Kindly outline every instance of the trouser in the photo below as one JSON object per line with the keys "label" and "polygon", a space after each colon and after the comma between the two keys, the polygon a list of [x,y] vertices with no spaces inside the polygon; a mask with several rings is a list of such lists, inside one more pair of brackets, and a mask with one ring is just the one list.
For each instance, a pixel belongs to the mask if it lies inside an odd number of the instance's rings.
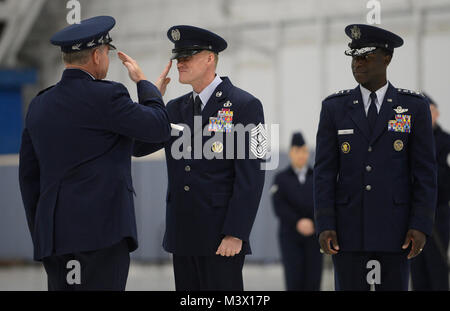
{"label": "trouser", "polygon": [[74,291],[101,290],[124,291],[126,286],[130,262],[129,249],[125,239],[120,242],[110,247],[103,249],[91,251],[74,253],[47,257],[42,260],[48,277],[48,291]]}
{"label": "trouser", "polygon": [[[411,274],[413,290],[428,291],[426,290],[435,291],[449,291],[449,269],[446,261],[443,257],[436,244],[436,242],[432,236],[428,240],[421,254],[411,260]],[[447,253],[448,249],[448,239],[442,246],[444,252]]]}
{"label": "trouser", "polygon": [[284,270],[286,290],[291,291],[319,291],[320,289],[323,262],[321,253],[320,253],[318,241],[314,236],[310,237],[299,237],[298,232],[290,233],[279,233],[279,239],[282,261]]}
{"label": "trouser", "polygon": [[232,257],[227,257],[218,255],[210,256],[181,256],[173,254],[173,262],[176,291],[196,291],[209,290],[232,291],[243,291],[243,280],[242,271],[245,258],[245,255],[236,255]]}
{"label": "trouser", "polygon": [[[408,251],[403,251],[398,253],[380,252],[347,252],[341,251],[337,254],[332,256],[335,272],[335,286],[336,290],[347,291],[366,291],[370,290],[370,285],[369,280],[375,279],[375,289],[377,291],[408,291],[410,261],[407,258]],[[372,278],[378,271],[379,278]],[[378,264],[368,262],[372,260],[376,261]],[[379,284],[376,283],[379,280]]]}

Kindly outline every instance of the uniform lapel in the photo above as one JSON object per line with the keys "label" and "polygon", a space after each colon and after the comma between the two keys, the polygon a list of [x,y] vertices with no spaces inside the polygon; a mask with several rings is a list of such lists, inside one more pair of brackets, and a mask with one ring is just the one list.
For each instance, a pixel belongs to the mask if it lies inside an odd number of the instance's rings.
{"label": "uniform lapel", "polygon": [[371,146],[376,141],[381,134],[387,131],[388,125],[389,120],[393,119],[394,115],[393,107],[394,103],[397,99],[395,95],[395,89],[389,82],[389,85],[384,98],[377,120],[371,139]]}
{"label": "uniform lapel", "polygon": [[[218,110],[223,107],[223,104],[227,97],[230,92],[232,85],[230,81],[227,77],[222,77],[222,82],[216,88],[202,111],[202,130],[209,120],[209,118],[216,115]],[[183,123],[187,124],[191,130],[191,135],[195,135],[194,123],[193,106],[194,104],[192,91],[186,98],[181,112],[182,114]],[[231,110],[234,107],[230,107]]]}
{"label": "uniform lapel", "polygon": [[347,103],[350,105],[350,117],[360,130],[365,138],[370,142],[370,131],[364,107],[364,104],[359,86],[352,90],[352,95],[349,97],[351,102]]}
{"label": "uniform lapel", "polygon": [[192,136],[193,134],[194,129],[193,110],[193,95],[191,91],[191,95],[186,96],[182,111],[181,110],[183,123],[187,124],[189,126],[191,133]]}
{"label": "uniform lapel", "polygon": [[292,175],[292,178],[295,179],[296,182],[295,183],[296,186],[298,187],[302,186],[301,185],[299,178],[299,177],[296,172],[292,166],[290,166],[290,170]]}

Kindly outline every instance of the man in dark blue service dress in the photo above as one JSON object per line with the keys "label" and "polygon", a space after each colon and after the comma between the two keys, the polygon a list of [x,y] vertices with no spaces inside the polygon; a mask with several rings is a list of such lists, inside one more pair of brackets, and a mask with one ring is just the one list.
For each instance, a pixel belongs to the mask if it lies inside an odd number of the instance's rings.
{"label": "man in dark blue service dress", "polygon": [[[166,214],[166,228],[163,244],[165,250],[173,254],[173,261],[176,290],[243,290],[242,271],[245,255],[251,253],[249,238],[259,204],[264,182],[264,172],[261,168],[266,146],[263,107],[258,99],[233,85],[229,78],[216,75],[218,53],[227,48],[227,42],[216,34],[204,29],[185,25],[171,27],[166,35],[174,45],[172,59],[176,59],[180,83],[191,85],[194,90],[167,103],[170,121],[179,131],[174,129],[172,139],[164,144],[135,144],[135,156],[142,156],[165,147],[168,175],[168,184]],[[242,127],[249,128],[248,132],[243,134]]]}
{"label": "man in dark blue service dress", "polygon": [[289,151],[290,165],[285,169],[276,175],[273,185],[271,189],[274,210],[279,220],[278,236],[284,270],[286,289],[290,291],[319,291],[322,271],[322,255],[319,251],[319,245],[315,234],[313,198],[313,171],[308,165],[309,151],[302,134],[298,132],[293,134]]}
{"label": "man in dark blue service dress", "polygon": [[398,35],[374,26],[358,24],[346,26],[345,32],[352,40],[345,54],[352,57],[351,66],[354,78],[359,84],[356,88],[335,93],[323,101],[317,135],[314,177],[314,191],[316,230],[322,251],[333,256],[336,290],[369,290],[372,284],[376,290],[408,290],[410,259],[418,255],[422,250],[433,226],[437,189],[437,176],[434,143],[429,106],[420,93],[394,87],[387,79],[386,70],[392,59],[394,49],[402,45],[403,41]]}
{"label": "man in dark blue service dress", "polygon": [[413,290],[424,290],[445,291],[449,291],[449,266],[448,253],[450,222],[450,135],[444,131],[437,121],[439,117],[439,111],[436,103],[426,94],[424,94],[430,105],[438,168],[438,198],[436,208],[435,222],[432,234],[424,248],[422,254],[413,259],[411,263],[411,274]]}
{"label": "man in dark blue service dress", "polygon": [[[170,139],[170,126],[168,115],[157,87],[148,81],[135,61],[119,51],[119,56],[128,70],[130,78],[137,83],[139,104],[132,101],[126,88],[120,83],[103,80],[107,74],[109,62],[108,52],[113,48],[109,32],[115,24],[115,19],[106,15],[91,18],[65,28],[51,37],[51,42],[61,48],[65,67],[61,80],[55,85],[42,91],[32,100],[27,113],[20,152],[19,176],[21,193],[34,246],[34,259],[43,262],[48,278],[48,290],[125,290],[130,260],[129,253],[138,247],[131,175],[131,160],[133,139],[149,142],[162,142]],[[167,79],[160,79],[156,84],[163,90]]]}

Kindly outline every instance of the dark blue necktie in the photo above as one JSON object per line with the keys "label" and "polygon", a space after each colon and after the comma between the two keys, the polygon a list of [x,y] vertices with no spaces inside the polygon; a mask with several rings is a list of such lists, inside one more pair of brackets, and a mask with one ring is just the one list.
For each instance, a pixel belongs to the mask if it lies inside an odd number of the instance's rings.
{"label": "dark blue necktie", "polygon": [[199,115],[201,115],[202,109],[201,111],[202,102],[199,95],[197,95],[194,101],[194,116]]}
{"label": "dark blue necktie", "polygon": [[375,92],[372,92],[370,95],[371,103],[369,107],[367,118],[368,120],[370,130],[373,132],[377,119],[378,115],[376,104],[377,98],[377,96]]}

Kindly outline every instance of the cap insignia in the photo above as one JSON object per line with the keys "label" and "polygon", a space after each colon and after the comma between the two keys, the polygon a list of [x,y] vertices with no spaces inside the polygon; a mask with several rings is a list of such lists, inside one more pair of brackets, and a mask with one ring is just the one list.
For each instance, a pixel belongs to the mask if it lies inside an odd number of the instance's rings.
{"label": "cap insignia", "polygon": [[176,41],[180,40],[181,36],[180,31],[177,29],[173,29],[171,32],[172,39],[175,41]]}
{"label": "cap insignia", "polygon": [[351,37],[352,39],[356,39],[356,40],[360,39],[361,35],[361,31],[360,28],[355,25],[351,29]]}

